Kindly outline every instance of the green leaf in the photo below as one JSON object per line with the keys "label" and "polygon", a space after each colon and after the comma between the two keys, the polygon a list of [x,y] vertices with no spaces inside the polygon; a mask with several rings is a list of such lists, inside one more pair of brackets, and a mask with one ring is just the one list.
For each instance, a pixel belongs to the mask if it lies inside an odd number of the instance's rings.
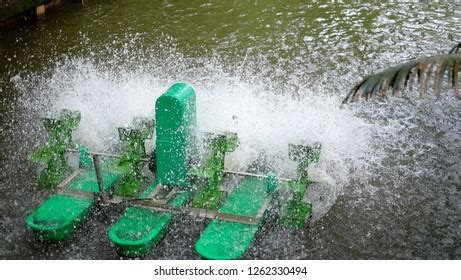
{"label": "green leaf", "polygon": [[368,76],[354,86],[341,103],[344,104],[353,102],[362,97],[366,100],[370,100],[381,91],[384,98],[388,87],[392,89],[392,95],[398,95],[408,86],[408,82],[414,72],[418,75],[418,79],[420,96],[426,95],[427,89],[427,84],[429,79],[434,76],[435,93],[438,98],[440,94],[441,83],[446,72],[448,72],[451,78],[449,85],[454,88],[455,96],[459,98],[459,83],[458,79],[459,65],[461,61],[461,54],[459,51],[461,42],[456,47],[451,50],[449,54],[432,56],[414,60],[408,62],[397,66],[392,67],[378,73]]}

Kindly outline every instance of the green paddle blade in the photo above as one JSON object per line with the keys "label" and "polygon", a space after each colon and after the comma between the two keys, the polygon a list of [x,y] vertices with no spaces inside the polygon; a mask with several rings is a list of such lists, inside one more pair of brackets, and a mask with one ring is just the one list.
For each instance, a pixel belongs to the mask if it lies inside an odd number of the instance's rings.
{"label": "green paddle blade", "polygon": [[46,146],[36,152],[30,155],[29,154],[29,159],[33,161],[46,163],[51,160],[54,154],[54,152],[50,147]]}

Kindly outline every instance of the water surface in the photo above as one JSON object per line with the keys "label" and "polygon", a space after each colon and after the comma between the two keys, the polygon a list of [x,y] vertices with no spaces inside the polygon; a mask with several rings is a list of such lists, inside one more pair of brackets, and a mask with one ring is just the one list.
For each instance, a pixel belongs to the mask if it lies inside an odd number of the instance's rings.
{"label": "water surface", "polygon": [[[94,150],[116,150],[120,148],[115,127],[128,124],[134,115],[152,116],[155,99],[177,80],[190,83],[197,92],[198,122],[200,131],[231,130],[238,132],[241,145],[227,161],[229,168],[244,169],[263,154],[280,175],[292,176],[295,165],[287,157],[287,143],[320,141],[323,145],[322,162],[311,170],[312,176],[321,183],[312,188],[308,198],[314,204],[314,218],[305,230],[285,229],[271,222],[263,229],[244,258],[317,259],[362,259],[366,258],[447,259],[459,258],[460,212],[460,105],[447,88],[441,98],[392,98],[386,102],[374,102],[339,108],[341,100],[362,76],[409,59],[446,52],[461,39],[460,5],[448,3],[354,5],[310,4],[295,1],[173,1],[121,0],[92,2],[83,7],[78,4],[70,4],[47,16],[45,20],[3,32],[0,36],[0,184],[1,194],[0,229],[4,242],[0,242],[0,258],[104,259],[117,257],[106,236],[106,230],[124,210],[116,208],[95,212],[68,242],[57,245],[37,243],[26,229],[23,219],[49,195],[37,189],[36,180],[37,165],[27,160],[27,155],[45,141],[45,135],[38,117],[68,108],[82,111],[82,123],[74,138]],[[166,237],[147,258],[198,258],[192,247],[208,221],[197,222],[188,217],[179,217]]]}

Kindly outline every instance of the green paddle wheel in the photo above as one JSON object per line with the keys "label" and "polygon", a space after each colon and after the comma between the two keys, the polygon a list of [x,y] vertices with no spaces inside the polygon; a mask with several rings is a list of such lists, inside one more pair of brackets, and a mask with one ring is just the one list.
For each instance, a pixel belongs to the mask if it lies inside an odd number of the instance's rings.
{"label": "green paddle wheel", "polygon": [[292,199],[282,207],[279,223],[285,225],[299,228],[303,228],[307,219],[311,215],[312,205],[303,201],[306,192],[309,186],[313,182],[309,180],[308,172],[308,168],[311,163],[317,163],[320,158],[321,144],[316,142],[313,146],[305,145],[299,145],[289,144],[289,157],[293,160],[298,161],[298,164],[296,174],[296,178],[288,182],[285,187],[292,191]]}
{"label": "green paddle wheel", "polygon": [[224,179],[224,171],[225,153],[234,151],[238,144],[238,139],[236,133],[227,132],[222,134],[212,133],[208,133],[206,142],[212,148],[209,155],[203,165],[191,171],[191,174],[197,177],[197,179],[204,183],[204,187],[197,190],[196,194],[193,200],[193,207],[209,209],[216,209],[221,199],[221,192],[220,187]]}
{"label": "green paddle wheel", "polygon": [[147,157],[145,146],[145,140],[152,138],[155,126],[155,121],[144,118],[134,118],[132,127],[122,128],[118,128],[120,140],[124,143],[124,150],[121,155],[117,164],[118,168],[121,173],[121,182],[115,187],[115,194],[120,196],[129,197],[134,197],[137,193],[141,185],[143,179],[142,170],[145,164],[145,163],[142,159]]}
{"label": "green paddle wheel", "polygon": [[66,150],[74,147],[72,136],[73,131],[77,129],[81,118],[80,112],[67,110],[62,110],[58,118],[44,118],[43,123],[44,127],[47,132],[49,137],[44,147],[30,156],[30,159],[44,164],[47,166],[40,172],[38,184],[41,188],[51,188],[55,187],[64,179],[66,174],[70,169],[66,157]]}

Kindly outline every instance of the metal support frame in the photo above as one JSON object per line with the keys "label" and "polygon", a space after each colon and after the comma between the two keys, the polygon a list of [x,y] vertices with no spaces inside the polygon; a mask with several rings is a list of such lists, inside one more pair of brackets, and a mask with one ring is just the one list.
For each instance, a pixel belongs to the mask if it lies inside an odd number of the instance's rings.
{"label": "metal support frame", "polygon": [[100,162],[99,157],[98,155],[94,155],[92,156],[95,170],[97,180],[98,188],[99,192],[95,195],[97,195],[97,199],[100,204],[106,205],[107,203],[107,196],[104,188],[104,184],[103,179],[101,173]]}
{"label": "metal support frame", "polygon": [[113,203],[121,203],[125,202],[139,206],[164,212],[170,212],[176,214],[189,214],[187,215],[203,218],[215,219],[234,222],[256,225],[262,221],[264,212],[267,210],[270,204],[270,200],[266,201],[265,203],[256,216],[248,216],[226,213],[222,213],[216,210],[211,210],[203,208],[198,208],[183,206],[175,206],[168,204],[164,201],[160,200],[149,199],[133,200],[114,197]]}
{"label": "metal support frame", "polygon": [[[250,224],[258,224],[262,221],[264,214],[274,200],[273,194],[266,200],[256,216],[253,217],[219,212],[219,210],[196,207],[174,206],[167,203],[176,193],[181,192],[181,188],[159,185],[154,190],[146,199],[127,198],[122,196],[113,196],[108,198],[104,189],[101,174],[99,156],[120,158],[120,155],[105,153],[88,151],[87,153],[92,156],[99,188],[98,198],[104,205],[126,203],[160,211],[178,214],[187,214],[196,217],[214,219]],[[310,205],[302,202],[302,195],[310,182],[307,176],[307,165],[314,160],[304,155],[300,160],[298,168],[298,175],[296,179],[291,179],[280,177],[274,179],[280,182],[286,182],[280,187],[294,191],[294,197],[282,208],[282,216],[279,223],[297,227],[303,227],[306,216],[310,214]],[[90,197],[93,195],[85,191],[74,190],[64,187],[83,170],[79,169],[57,186],[59,193],[84,197]],[[247,177],[252,177],[262,179],[268,177],[265,175],[240,171],[226,170],[222,170],[222,174],[228,174]],[[78,150],[66,150],[67,152],[78,153]],[[147,159],[143,158],[142,161],[147,163]]]}
{"label": "metal support frame", "polygon": [[[102,205],[119,204],[126,203],[130,205],[134,205],[163,212],[170,212],[176,214],[187,214],[194,217],[214,219],[242,223],[246,224],[257,225],[261,223],[265,212],[271,205],[273,199],[272,195],[266,200],[256,216],[248,216],[226,213],[222,213],[217,210],[213,210],[183,206],[174,206],[167,203],[170,198],[180,191],[176,188],[171,188],[169,192],[165,195],[163,199],[148,198],[144,199],[139,199],[127,198],[119,196],[113,196],[104,200],[105,204]],[[64,181],[57,187],[57,193],[62,194],[86,198],[91,198],[95,195],[86,191],[70,189],[66,186],[83,171],[80,168]],[[158,186],[154,192],[154,196],[160,193],[163,186]]]}

